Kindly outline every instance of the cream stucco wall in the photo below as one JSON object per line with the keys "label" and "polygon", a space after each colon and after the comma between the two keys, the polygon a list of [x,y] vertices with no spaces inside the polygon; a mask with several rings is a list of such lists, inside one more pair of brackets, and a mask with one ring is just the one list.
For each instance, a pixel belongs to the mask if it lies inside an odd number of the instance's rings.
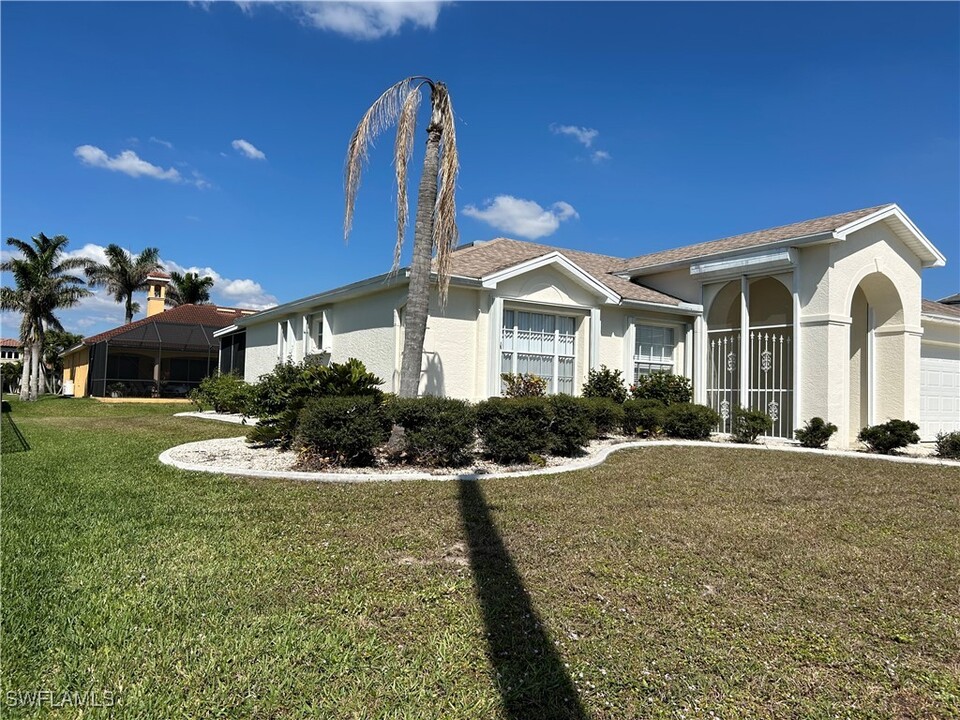
{"label": "cream stucco wall", "polygon": [[[895,417],[918,421],[919,417],[920,297],[921,262],[882,221],[850,235],[845,241],[799,248],[798,256],[800,320],[800,419],[822,416],[839,427],[832,444],[840,446],[849,444],[867,418],[865,405],[870,404],[874,424]],[[860,295],[854,296],[859,287],[873,319],[872,338],[864,340],[867,330]],[[872,392],[861,376],[872,365],[875,375]],[[873,353],[868,361],[862,353]]]}

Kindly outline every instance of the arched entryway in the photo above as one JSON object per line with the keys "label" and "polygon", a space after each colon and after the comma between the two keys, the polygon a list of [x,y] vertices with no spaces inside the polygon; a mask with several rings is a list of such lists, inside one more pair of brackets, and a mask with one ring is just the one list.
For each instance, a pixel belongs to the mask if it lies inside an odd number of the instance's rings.
{"label": "arched entryway", "polygon": [[893,418],[904,418],[905,349],[903,328],[904,322],[902,301],[895,285],[888,277],[878,271],[864,276],[854,288],[849,301],[851,323],[850,327],[848,393],[849,440],[854,440],[861,428]]}
{"label": "arched entryway", "polygon": [[758,278],[733,280],[716,289],[706,315],[708,336],[707,387],[707,402],[721,415],[720,432],[731,432],[734,407],[740,406],[765,412],[774,420],[770,435],[788,438],[793,434],[794,373],[793,350],[793,295],[778,277],[763,276]]}

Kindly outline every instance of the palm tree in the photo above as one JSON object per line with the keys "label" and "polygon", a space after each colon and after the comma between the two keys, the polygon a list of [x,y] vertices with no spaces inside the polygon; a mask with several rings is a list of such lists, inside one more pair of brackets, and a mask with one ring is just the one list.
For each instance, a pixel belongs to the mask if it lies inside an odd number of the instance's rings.
{"label": "palm tree", "polygon": [[58,309],[72,306],[91,293],[84,286],[84,278],[68,273],[89,267],[89,261],[81,258],[62,258],[65,246],[69,242],[66,236],[58,235],[51,239],[41,233],[31,239],[33,244],[12,237],[7,239],[7,244],[19,251],[19,256],[3,262],[0,266],[0,270],[12,273],[16,287],[0,287],[0,308],[21,313],[20,338],[24,348],[24,357],[20,396],[21,400],[35,400],[42,391],[41,375],[45,374],[41,357],[47,329],[62,331],[63,327],[54,313]]}
{"label": "palm tree", "polygon": [[200,276],[196,273],[188,272],[184,274],[177,272],[171,272],[171,284],[167,287],[166,299],[167,303],[173,306],[188,304],[202,304],[210,302],[210,295],[209,290],[214,286],[214,279],[209,276]]}
{"label": "palm tree", "polygon": [[399,396],[416,398],[419,387],[423,349],[429,304],[431,261],[435,251],[437,277],[441,307],[446,303],[452,251],[459,240],[456,219],[455,188],[459,166],[452,105],[446,85],[421,76],[407,78],[388,89],[367,111],[356,128],[348,146],[345,175],[345,239],[349,236],[362,167],[367,158],[369,147],[380,132],[395,124],[397,128],[394,151],[394,160],[397,185],[397,237],[394,253],[393,270],[398,268],[408,217],[407,170],[413,147],[417,112],[423,86],[430,87],[431,115],[427,129],[427,142],[418,192],[413,249],[405,315]]}
{"label": "palm tree", "polygon": [[110,243],[105,250],[107,264],[92,264],[85,270],[91,287],[104,286],[113,296],[115,301],[125,303],[125,323],[131,323],[134,315],[139,309],[139,305],[133,302],[133,294],[147,289],[147,278],[152,273],[163,269],[159,261],[159,250],[151,247],[145,248],[138,256],[133,256],[118,245]]}

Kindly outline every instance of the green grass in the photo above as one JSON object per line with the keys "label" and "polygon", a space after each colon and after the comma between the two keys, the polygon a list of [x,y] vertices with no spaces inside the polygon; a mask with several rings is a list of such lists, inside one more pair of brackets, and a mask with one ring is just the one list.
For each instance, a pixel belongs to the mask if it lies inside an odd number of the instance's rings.
{"label": "green grass", "polygon": [[[184,406],[103,405],[87,400],[50,400],[28,405],[13,402],[13,416],[32,449],[2,457],[2,654],[0,712],[3,716],[165,718],[680,718],[958,717],[960,709],[960,470],[950,468],[748,450],[654,448],[618,453],[600,468],[566,475],[473,483],[414,482],[355,485],[291,483],[182,472],[157,463],[158,452],[180,442],[239,434],[236,427],[171,416]],[[17,692],[112,692],[116,708],[13,708]]]}

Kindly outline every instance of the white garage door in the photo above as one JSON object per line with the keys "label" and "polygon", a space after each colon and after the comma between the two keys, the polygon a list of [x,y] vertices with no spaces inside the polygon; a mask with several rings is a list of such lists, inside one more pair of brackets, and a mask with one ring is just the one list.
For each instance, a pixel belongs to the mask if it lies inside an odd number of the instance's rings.
{"label": "white garage door", "polygon": [[920,434],[922,440],[934,440],[938,432],[948,432],[960,430],[960,348],[922,344],[921,349],[921,381]]}

